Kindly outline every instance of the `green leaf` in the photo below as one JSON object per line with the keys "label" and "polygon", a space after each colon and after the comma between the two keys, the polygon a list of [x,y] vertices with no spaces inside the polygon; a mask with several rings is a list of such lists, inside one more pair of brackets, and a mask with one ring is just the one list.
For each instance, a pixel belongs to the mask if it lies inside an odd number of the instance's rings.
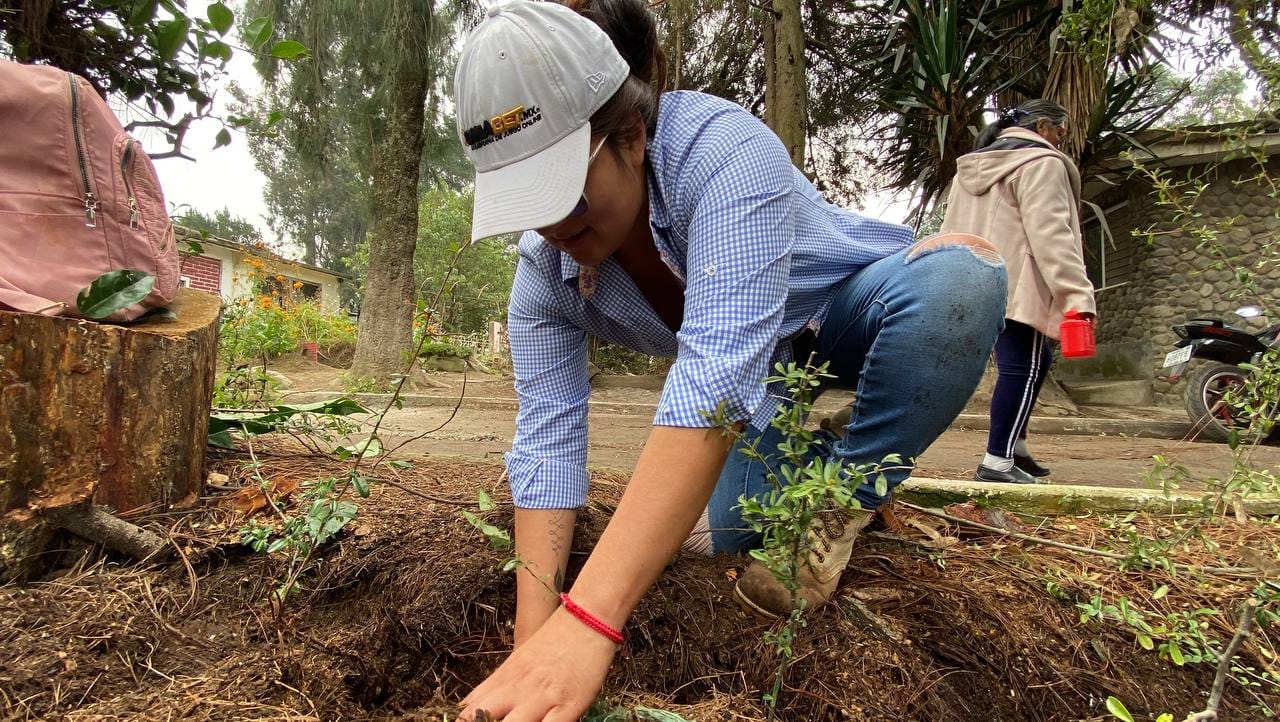
{"label": "green leaf", "polygon": [[234,23],[234,14],[225,4],[218,2],[208,6],[207,15],[210,23],[220,36],[225,35]]}
{"label": "green leaf", "polygon": [[359,456],[365,458],[378,455],[382,452],[382,446],[379,440],[375,437],[370,437],[352,445],[339,447],[334,451],[344,458]]}
{"label": "green leaf", "polygon": [[489,524],[470,512],[464,510],[461,513],[468,522],[485,536],[493,547],[500,551],[511,548],[511,540],[510,535],[506,531]]}
{"label": "green leaf", "polygon": [[354,400],[345,397],[302,405],[279,405],[267,414],[236,412],[210,414],[209,433],[214,434],[225,429],[235,429],[250,434],[262,434],[277,430],[291,417],[300,413],[310,413],[324,415],[339,415],[343,416],[359,413],[369,413],[367,409]]}
{"label": "green leaf", "polygon": [[219,448],[234,449],[236,448],[235,442],[228,429],[224,429],[208,435],[208,444]]}
{"label": "green leaf", "polygon": [[284,60],[293,60],[307,56],[309,51],[306,47],[297,41],[289,40],[283,40],[274,44],[271,49],[271,55],[276,58]]}
{"label": "green leaf", "polygon": [[284,118],[285,114],[281,111],[272,111],[268,114],[266,122],[266,127],[270,128]]}
{"label": "green leaf", "polygon": [[407,469],[412,468],[413,464],[411,462],[403,460],[396,460],[389,462],[390,466],[397,469]]}
{"label": "green leaf", "polygon": [[1176,665],[1181,666],[1185,665],[1185,658],[1181,649],[1177,644],[1170,644],[1167,651],[1168,651],[1170,658]]}
{"label": "green leaf", "polygon": [[358,474],[354,474],[351,479],[353,486],[358,494],[363,498],[368,498],[370,494],[369,482],[368,478]]}
{"label": "green leaf", "polygon": [[267,17],[258,17],[252,21],[245,29],[244,34],[244,39],[251,49],[257,50],[263,47],[272,37],[274,30],[271,18]]}
{"label": "green leaf", "polygon": [[218,58],[224,61],[230,61],[233,54],[232,47],[223,42],[215,40],[204,47],[204,52],[205,56],[213,58]]}
{"label": "green leaf", "polygon": [[1106,708],[1111,715],[1125,722],[1135,722],[1131,714],[1120,700],[1113,696],[1109,696],[1106,701]]}
{"label": "green leaf", "polygon": [[190,240],[185,241],[187,248],[183,253],[190,256],[198,256],[204,254],[204,249],[202,244],[196,241]]}
{"label": "green leaf", "polygon": [[639,720],[653,720],[656,722],[689,722],[686,719],[672,712],[644,707],[636,707],[634,710],[635,717]]}
{"label": "green leaf", "polygon": [[1168,594],[1169,590],[1168,585],[1162,585],[1155,590],[1152,596],[1152,600],[1158,600],[1162,598]]}
{"label": "green leaf", "polygon": [[134,5],[127,21],[128,25],[135,28],[139,28],[150,22],[154,17],[159,5],[158,0],[142,0]]}
{"label": "green leaf", "polygon": [[225,127],[217,133],[215,141],[214,149],[229,145],[233,141],[229,131]]}
{"label": "green leaf", "polygon": [[143,271],[131,270],[119,270],[102,274],[87,287],[81,290],[77,297],[77,308],[83,316],[93,319],[103,319],[118,311],[143,300],[151,291],[155,283],[155,277]]}
{"label": "green leaf", "polygon": [[190,26],[190,21],[183,15],[174,20],[161,23],[158,27],[156,34],[156,51],[159,56],[167,60],[173,59],[186,41]]}
{"label": "green leaf", "polygon": [[1154,649],[1154,641],[1150,636],[1144,633],[1137,633],[1137,639],[1140,645],[1144,649],[1149,651]]}
{"label": "green leaf", "polygon": [[505,563],[501,569],[502,573],[506,573],[520,568],[523,564],[519,558],[511,558]]}
{"label": "green leaf", "polygon": [[496,507],[489,495],[482,490],[479,493],[478,507],[480,511],[484,512],[492,510]]}

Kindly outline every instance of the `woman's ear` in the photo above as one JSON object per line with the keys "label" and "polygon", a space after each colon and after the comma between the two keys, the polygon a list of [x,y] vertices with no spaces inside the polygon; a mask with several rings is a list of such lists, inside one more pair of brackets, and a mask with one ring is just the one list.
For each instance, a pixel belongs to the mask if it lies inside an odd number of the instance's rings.
{"label": "woman's ear", "polygon": [[626,142],[624,147],[620,149],[627,166],[637,171],[643,171],[647,141],[647,132],[642,118],[637,112],[632,119],[633,131],[627,134],[631,136]]}

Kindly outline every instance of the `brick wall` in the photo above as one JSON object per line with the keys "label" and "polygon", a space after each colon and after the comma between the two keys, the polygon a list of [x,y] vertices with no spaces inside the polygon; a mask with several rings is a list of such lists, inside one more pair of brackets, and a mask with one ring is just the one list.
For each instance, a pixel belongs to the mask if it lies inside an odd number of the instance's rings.
{"label": "brick wall", "polygon": [[208,292],[217,295],[221,295],[221,260],[205,256],[183,258],[180,275],[190,279],[190,287]]}

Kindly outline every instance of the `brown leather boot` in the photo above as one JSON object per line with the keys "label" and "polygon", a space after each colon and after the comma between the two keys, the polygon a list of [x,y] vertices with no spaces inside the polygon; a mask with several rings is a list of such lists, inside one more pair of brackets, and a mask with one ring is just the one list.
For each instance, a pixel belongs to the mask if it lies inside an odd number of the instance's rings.
{"label": "brown leather boot", "polygon": [[[813,527],[810,531],[811,549],[799,565],[799,582],[798,597],[805,600],[805,610],[811,610],[827,602],[834,593],[841,574],[848,564],[853,544],[860,531],[868,525],[874,516],[874,512],[858,510],[853,512],[837,511],[822,512],[815,517]],[[735,597],[746,609],[768,618],[777,618],[788,615],[791,609],[791,593],[761,562],[753,561],[735,585]]]}
{"label": "brown leather boot", "polygon": [[819,422],[819,427],[838,436],[843,435],[845,427],[849,425],[852,415],[852,405],[847,405],[837,410],[832,416],[823,418]]}

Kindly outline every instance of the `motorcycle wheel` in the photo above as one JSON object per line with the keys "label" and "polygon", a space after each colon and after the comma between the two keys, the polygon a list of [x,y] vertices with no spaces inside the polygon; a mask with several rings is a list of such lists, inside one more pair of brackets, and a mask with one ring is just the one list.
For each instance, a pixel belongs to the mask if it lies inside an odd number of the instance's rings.
{"label": "motorcycle wheel", "polygon": [[1220,442],[1227,442],[1231,431],[1244,428],[1244,424],[1233,418],[1231,411],[1221,400],[1228,390],[1244,384],[1246,374],[1238,366],[1222,363],[1215,363],[1203,366],[1188,376],[1185,397],[1186,410],[1200,438]]}

